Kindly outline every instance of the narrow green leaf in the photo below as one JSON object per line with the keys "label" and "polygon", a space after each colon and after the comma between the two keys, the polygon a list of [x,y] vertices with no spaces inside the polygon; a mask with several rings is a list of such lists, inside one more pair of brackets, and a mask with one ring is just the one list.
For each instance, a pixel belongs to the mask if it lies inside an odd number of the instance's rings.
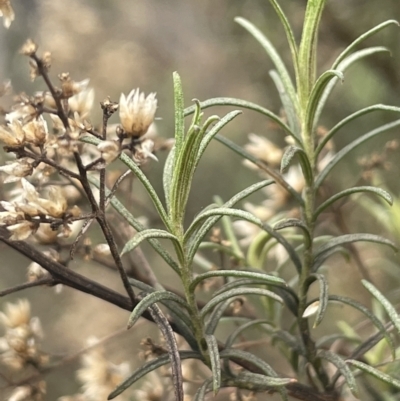
{"label": "narrow green leaf", "polygon": [[[253,354],[249,352],[237,349],[226,349],[220,352],[220,356],[223,360],[227,358],[233,361],[238,360],[238,361],[242,360],[250,363],[257,368],[266,375],[270,377],[278,378],[278,375],[272,367],[267,363]],[[280,392],[281,396],[284,401],[288,401],[287,392],[285,388],[279,388],[278,391]]]}
{"label": "narrow green leaf", "polygon": [[372,294],[383,307],[388,315],[391,321],[394,325],[399,333],[400,333],[400,318],[395,308],[391,303],[374,285],[370,283],[366,280],[362,280],[362,283],[367,290]]}
{"label": "narrow green leaf", "polygon": [[285,346],[297,354],[306,357],[307,353],[301,341],[299,341],[299,338],[293,335],[286,330],[275,330],[272,334],[273,338],[283,342]]}
{"label": "narrow green leaf", "polygon": [[252,23],[245,19],[240,17],[236,17],[235,20],[238,24],[245,28],[261,45],[267,53],[273,62],[275,67],[279,74],[286,91],[292,102],[295,106],[298,111],[299,109],[297,95],[293,83],[284,63],[279,54],[271,43],[259,29],[255,27]]}
{"label": "narrow green leaf", "polygon": [[298,306],[298,298],[295,292],[288,286],[284,286],[280,284],[266,284],[264,280],[257,279],[253,278],[253,279],[242,278],[237,280],[230,281],[222,286],[218,290],[214,292],[213,297],[221,294],[232,289],[240,287],[250,287],[262,285],[266,285],[274,287],[274,292],[283,299],[284,303],[293,314],[295,316],[297,316]]}
{"label": "narrow green leaf", "polygon": [[256,326],[268,325],[272,328],[274,327],[274,323],[268,320],[264,319],[255,319],[257,320],[252,320],[240,326],[233,331],[228,337],[225,343],[225,347],[226,349],[230,349],[238,337],[242,335],[243,331]]}
{"label": "narrow green leaf", "polygon": [[[208,219],[197,232],[193,226],[193,222],[187,230],[184,236],[184,243],[187,244],[190,242],[190,247],[188,255],[189,259],[187,260],[192,260],[201,242],[207,233],[218,221],[222,216],[216,216]],[[274,183],[274,181],[270,180],[264,180],[252,185],[251,185],[238,193],[225,203],[221,206],[226,207],[232,207],[239,202],[258,190]],[[203,213],[212,209],[206,208],[203,211]]]}
{"label": "narrow green leaf", "polygon": [[348,116],[335,125],[321,140],[316,149],[315,154],[315,161],[316,161],[321,151],[325,146],[333,137],[337,132],[347,124],[353,121],[362,116],[375,111],[386,111],[400,113],[400,107],[384,105],[382,104],[376,104],[371,106],[364,108]]}
{"label": "narrow green leaf", "polygon": [[[159,302],[167,307],[171,316],[173,322],[178,328],[180,333],[185,339],[191,347],[192,349],[197,351],[198,346],[195,338],[193,334],[194,330],[193,325],[190,319],[189,315],[179,308],[177,308],[174,302],[164,300]],[[141,281],[132,278],[128,278],[130,285],[134,286],[142,291],[149,293],[158,291],[155,288]]]}
{"label": "narrow green leaf", "polygon": [[273,292],[268,290],[257,288],[236,288],[219,295],[211,299],[202,309],[200,313],[203,319],[216,305],[230,298],[246,295],[256,295],[265,296],[273,299],[278,302],[283,303],[283,299]]}
{"label": "narrow green leaf", "polygon": [[[185,132],[184,119],[184,102],[182,86],[181,78],[177,72],[173,72],[174,95],[174,99],[175,121],[175,146],[177,156],[181,152],[184,141]],[[175,158],[173,171],[177,170],[176,169],[176,158]]]}
{"label": "narrow green leaf", "polygon": [[397,251],[398,247],[391,241],[380,236],[372,234],[348,234],[337,237],[330,240],[324,245],[323,245],[317,249],[315,254],[314,261],[315,264],[318,264],[320,258],[324,258],[326,253],[337,247],[339,247],[351,243],[363,241],[364,242],[372,242],[381,244],[386,245]]}
{"label": "narrow green leaf", "polygon": [[296,76],[296,80],[298,80],[298,50],[294,35],[289,22],[285,14],[276,0],[269,0],[275,10],[277,14],[280,19],[285,31],[292,56],[292,62],[295,69]]}
{"label": "narrow green leaf", "polygon": [[332,160],[328,164],[321,172],[317,177],[315,183],[315,189],[317,189],[322,183],[326,177],[333,168],[341,159],[358,146],[381,133],[389,130],[400,125],[400,119],[375,129],[363,135],[357,139],[353,141],[338,152],[336,154]]}
{"label": "narrow green leaf", "polygon": [[207,319],[204,324],[204,330],[205,334],[209,334],[210,335],[214,334],[218,326],[218,325],[221,321],[222,316],[229,307],[231,305],[232,301],[233,300],[229,299],[223,302],[222,302],[214,308]]}
{"label": "narrow green leaf", "polygon": [[253,239],[248,248],[246,259],[249,265],[257,269],[262,269],[264,265],[266,258],[266,250],[271,248],[266,244],[271,244],[272,236],[264,231],[260,231]]}
{"label": "narrow green leaf", "polygon": [[319,357],[328,361],[335,365],[339,371],[343,376],[350,390],[355,397],[358,397],[358,387],[354,376],[344,360],[334,352],[325,350],[321,350],[317,353]]}
{"label": "narrow green leaf", "polygon": [[216,395],[218,391],[221,386],[221,369],[219,352],[218,345],[217,341],[214,335],[210,335],[206,334],[204,338],[207,344],[208,354],[210,358],[211,365],[211,369],[213,374],[213,381],[212,388],[213,386],[214,395]]}
{"label": "narrow green leaf", "polygon": [[300,138],[300,134],[301,130],[297,113],[295,107],[286,91],[282,81],[279,75],[275,70],[270,70],[269,74],[274,82],[281,100],[290,128],[297,138]]}
{"label": "narrow green leaf", "polygon": [[341,62],[363,41],[369,37],[370,37],[381,30],[391,25],[395,25],[399,26],[399,22],[395,20],[388,20],[378,25],[361,35],[349,45],[347,47],[336,59],[332,66],[332,69],[336,69]]}
{"label": "narrow green leaf", "polygon": [[[110,400],[115,398],[132,385],[137,381],[149,373],[160,367],[165,365],[169,363],[169,355],[166,354],[151,360],[145,363],[141,366],[129,377],[123,382],[109,395],[107,399]],[[193,351],[179,351],[181,361],[182,360],[191,359],[195,359],[202,360],[202,356],[198,353]]]}
{"label": "narrow green leaf", "polygon": [[170,201],[170,219],[176,233],[180,228],[182,224],[191,187],[193,175],[195,170],[195,161],[202,137],[202,131],[199,126],[195,126],[192,130],[190,130],[183,144],[180,153],[176,152],[174,170],[171,184]]}
{"label": "narrow green leaf", "polygon": [[180,246],[179,242],[176,236],[164,230],[154,229],[147,229],[137,233],[135,236],[126,243],[121,253],[121,255],[131,251],[135,248],[142,242],[147,239],[161,238],[165,239],[169,239],[176,243],[178,247]]}
{"label": "narrow green leaf", "polygon": [[342,198],[356,193],[362,193],[366,192],[373,193],[379,196],[385,200],[389,205],[393,205],[393,199],[391,195],[386,191],[380,188],[369,186],[362,186],[360,187],[355,187],[348,189],[342,191],[334,195],[319,206],[314,213],[313,221],[315,221],[319,215],[321,213],[332,205],[333,203]]}
{"label": "narrow green leaf", "polygon": [[271,275],[264,273],[260,273],[248,271],[238,270],[219,270],[217,271],[210,271],[199,275],[194,278],[189,287],[189,292],[194,292],[195,288],[202,281],[214,277],[231,277],[244,278],[257,279],[266,284],[266,285],[277,284],[285,286],[287,285],[285,281],[279,277]]}
{"label": "narrow green leaf", "polygon": [[317,0],[315,1],[308,1],[305,14],[302,35],[298,53],[299,75],[298,90],[300,103],[303,109],[304,109],[315,81],[316,73],[316,58],[317,34],[323,8],[325,4],[325,0]]}
{"label": "narrow green leaf", "polygon": [[347,297],[335,295],[330,295],[328,300],[340,302],[348,305],[356,309],[365,315],[379,331],[385,339],[391,351],[393,359],[395,355],[395,345],[389,333],[385,327],[379,319],[367,308],[363,305],[357,301]]}
{"label": "narrow green leaf", "polygon": [[342,81],[344,80],[344,76],[342,72],[337,70],[328,70],[321,75],[318,79],[313,87],[307,106],[306,117],[306,122],[307,132],[312,136],[313,129],[317,126],[318,122],[316,118],[317,113],[316,112],[322,96],[325,90],[328,85],[333,79],[338,78]]}
{"label": "narrow green leaf", "polygon": [[164,166],[163,175],[163,183],[164,193],[168,212],[169,210],[170,212],[170,194],[172,187],[173,168],[174,164],[175,154],[175,146],[173,146],[168,155]]}
{"label": "narrow green leaf", "polygon": [[288,385],[288,384],[297,382],[297,380],[292,378],[280,378],[267,376],[255,373],[244,372],[240,372],[236,377],[233,382],[239,387],[244,386],[242,387],[251,390],[259,390],[263,389],[266,390],[272,387],[282,387]]}
{"label": "narrow green leaf", "polygon": [[294,218],[289,218],[280,221],[275,224],[274,229],[275,230],[279,230],[291,227],[297,227],[301,229],[302,229],[305,239],[305,245],[307,249],[311,244],[312,240],[311,241],[311,236],[307,226],[304,222],[304,221]]}
{"label": "narrow green leaf", "polygon": [[164,208],[156,192],[150,182],[144,174],[138,165],[126,154],[122,153],[120,156],[120,160],[134,173],[141,182],[150,196],[153,202],[160,217],[167,228],[169,228],[169,222],[168,217]]}
{"label": "narrow green leaf", "polygon": [[235,360],[233,359],[241,360],[249,362],[262,371],[266,375],[272,377],[278,377],[278,375],[272,367],[268,363],[249,352],[237,349],[229,348],[231,349],[225,349],[219,353],[222,359],[230,358],[228,359]]}
{"label": "narrow green leaf", "polygon": [[270,226],[265,223],[262,225],[262,229],[272,236],[279,243],[284,247],[298,272],[301,272],[302,268],[302,264],[301,260],[299,256],[293,247],[286,239]]}
{"label": "narrow green leaf", "polygon": [[[245,263],[244,253],[238,239],[236,234],[232,223],[232,219],[228,216],[223,216],[221,222],[223,233],[229,243],[225,248],[228,247],[231,252],[230,255],[239,263]],[[214,196],[214,200],[220,207],[224,205],[223,199],[218,196]]]}
{"label": "narrow green leaf", "polygon": [[384,373],[373,367],[364,363],[353,359],[350,359],[345,362],[349,364],[350,364],[363,371],[388,384],[392,386],[400,389],[400,380],[397,379],[389,375]]}
{"label": "narrow green leaf", "polygon": [[[328,305],[329,296],[328,289],[329,289],[328,282],[325,276],[321,274],[313,274],[309,277],[312,277],[318,280],[319,284],[319,288],[320,290],[319,295],[318,308],[316,313],[316,317],[313,326],[313,328],[315,328],[322,322],[326,309]],[[307,307],[305,311],[306,313],[307,309]]]}
{"label": "narrow green leaf", "polygon": [[280,185],[297,201],[299,205],[304,205],[304,201],[299,193],[292,187],[288,184],[284,178],[279,172],[272,169],[267,166],[261,161],[249,153],[240,146],[221,135],[217,134],[215,138],[220,142],[226,146],[245,159],[249,160],[256,165],[262,170],[266,172],[270,176]]}
{"label": "narrow green leaf", "polygon": [[169,358],[171,366],[171,372],[173,388],[174,388],[175,398],[178,401],[183,401],[184,397],[183,383],[182,368],[180,356],[176,337],[170,325],[168,319],[164,315],[159,307],[155,303],[149,307],[149,311],[154,321],[157,325],[161,332],[167,345],[168,353]]}
{"label": "narrow green leaf", "polygon": [[204,401],[206,394],[208,390],[211,386],[213,382],[213,377],[205,380],[199,388],[193,398],[193,401]]}
{"label": "narrow green leaf", "polygon": [[225,207],[221,208],[218,208],[206,211],[197,217],[189,228],[187,232],[191,233],[201,221],[209,217],[216,216],[229,216],[234,217],[248,221],[258,226],[267,232],[279,242],[287,251],[290,257],[298,270],[301,270],[301,261],[292,246],[287,242],[285,238],[271,228],[268,224],[264,223],[259,219],[250,213],[242,210],[235,209],[231,209]]}
{"label": "narrow green leaf", "polygon": [[[153,203],[159,215],[166,227],[169,227],[169,222],[168,217],[164,208],[154,188],[150,182],[137,164],[126,154],[122,153],[119,157],[122,162],[132,171],[141,182],[145,188]],[[102,141],[97,138],[90,136],[84,136],[80,138],[80,141],[95,145],[97,145]]]}
{"label": "narrow green leaf", "polygon": [[306,182],[311,183],[313,178],[313,173],[307,156],[305,152],[301,149],[295,146],[289,146],[285,151],[281,161],[281,173],[283,173],[287,170],[293,159],[296,154],[299,157],[300,163],[303,173]]}
{"label": "narrow green leaf", "polygon": [[[114,209],[124,218],[127,223],[137,231],[140,232],[145,230],[145,228],[124,206],[114,195],[110,201],[110,202]],[[158,240],[154,239],[148,239],[149,243],[153,248],[164,260],[168,265],[172,267],[177,274],[180,274],[180,269],[178,265],[170,254],[163,248]],[[88,177],[89,182],[99,188],[100,184],[99,180],[91,176]],[[106,196],[109,196],[110,192],[107,188],[106,191]]]}
{"label": "narrow green leaf", "polygon": [[211,217],[219,216],[220,217],[224,216],[228,216],[246,220],[250,221],[257,225],[262,224],[261,221],[249,212],[238,209],[234,209],[227,207],[219,207],[205,211],[197,216],[193,221],[190,226],[187,230],[185,234],[185,240],[188,241],[188,239],[192,237],[192,235],[204,221]]}
{"label": "narrow green leaf", "polygon": [[[297,143],[301,144],[301,140],[296,136],[280,117],[269,110],[260,106],[257,104],[243,100],[234,98],[228,98],[223,97],[217,98],[209,99],[200,103],[201,108],[204,109],[214,106],[231,106],[238,107],[254,111],[266,116],[272,120],[286,132],[290,136],[294,138]],[[195,110],[195,106],[190,106],[183,111],[185,116],[192,114]]]}
{"label": "narrow green leaf", "polygon": [[144,312],[148,308],[155,303],[165,301],[172,301],[177,303],[185,308],[189,310],[190,309],[188,305],[184,299],[171,292],[167,291],[156,291],[146,295],[135,307],[132,311],[128,321],[127,328],[130,329],[136,322]]}
{"label": "narrow green leaf", "polygon": [[[219,216],[211,217],[206,220],[201,227],[197,230],[191,225],[186,232],[184,236],[184,244],[190,247],[187,253],[187,258],[190,262],[194,257],[203,239],[207,233],[219,220],[223,216]],[[223,207],[233,207],[237,203],[245,198],[251,194],[264,187],[273,183],[274,181],[270,180],[267,180],[254,184],[247,188],[241,191],[224,204]],[[211,209],[206,208],[203,213]]]}
{"label": "narrow green leaf", "polygon": [[[382,52],[388,52],[390,53],[388,49],[384,47],[371,47],[356,52],[345,58],[335,69],[344,73],[351,65],[365,57],[373,55]],[[323,94],[320,99],[318,105],[315,115],[314,121],[319,121],[320,116],[327,100],[329,96],[339,79],[334,77],[329,83],[325,89]]]}
{"label": "narrow green leaf", "polygon": [[231,121],[243,112],[235,110],[229,113],[218,121],[213,128],[212,128],[204,135],[199,147],[195,161],[195,165],[197,166],[205,150],[211,141],[220,130],[224,127]]}

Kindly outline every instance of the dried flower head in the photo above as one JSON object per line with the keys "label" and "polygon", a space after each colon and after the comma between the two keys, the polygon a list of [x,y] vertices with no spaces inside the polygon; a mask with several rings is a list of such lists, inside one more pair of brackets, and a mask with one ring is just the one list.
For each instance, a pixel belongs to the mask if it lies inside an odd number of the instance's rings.
{"label": "dried flower head", "polygon": [[0,0],[0,16],[2,16],[4,20],[3,22],[4,26],[8,29],[15,18],[15,16],[13,8],[12,8],[9,0]]}
{"label": "dried flower head", "polygon": [[100,142],[97,146],[98,150],[101,152],[101,156],[104,161],[107,165],[111,163],[113,161],[119,156],[120,152],[119,144],[115,141],[107,140],[109,141],[104,141]]}
{"label": "dried flower head", "polygon": [[134,149],[133,159],[138,165],[142,164],[150,158],[156,161],[158,161],[157,157],[153,154],[154,144],[154,142],[150,139],[145,139],[137,145],[136,145]]}
{"label": "dried flower head", "polygon": [[64,98],[69,98],[77,94],[86,89],[89,83],[89,79],[87,79],[77,82],[73,81],[70,76],[69,73],[62,73],[58,76],[61,82],[62,93]]}
{"label": "dried flower head", "polygon": [[12,108],[12,111],[5,116],[6,121],[11,123],[15,121],[15,120],[19,120],[23,123],[30,121],[37,116],[37,111],[35,107],[32,103],[30,99],[24,96],[19,99],[21,101],[17,102]]}
{"label": "dried flower head", "polygon": [[[272,167],[279,167],[283,154],[282,149],[278,147],[266,138],[252,133],[248,135],[250,142],[245,145],[245,149],[254,156],[258,159],[264,162]],[[255,166],[253,163],[245,163],[248,167]]]}
{"label": "dried flower head", "polygon": [[41,381],[37,383],[21,386],[16,387],[7,400],[8,401],[43,401],[46,393],[46,385],[45,381]]}
{"label": "dried flower head", "polygon": [[48,133],[47,124],[42,115],[39,119],[31,121],[23,126],[23,130],[25,134],[25,138],[26,142],[30,143],[36,146],[43,146],[48,138]]}
{"label": "dried flower head", "polygon": [[5,173],[9,175],[4,181],[4,183],[13,182],[30,175],[33,173],[33,167],[31,162],[26,158],[22,158],[16,160],[12,162],[7,162],[7,164],[3,166],[0,166],[0,171]]}
{"label": "dried flower head", "polygon": [[0,360],[9,367],[16,370],[21,370],[31,365],[40,366],[47,362],[47,356],[42,353],[38,346],[38,341],[42,336],[42,331],[40,322],[38,318],[31,318],[30,313],[30,303],[26,300],[21,300],[15,304],[6,304],[5,312],[0,312],[0,323],[5,329],[5,336],[0,338]]}
{"label": "dried flower head", "polygon": [[23,45],[20,51],[23,54],[27,56],[31,56],[35,54],[38,48],[38,45],[31,39],[29,37]]}
{"label": "dried flower head", "polygon": [[86,118],[89,114],[93,106],[94,98],[94,88],[86,88],[68,99],[68,104],[71,112],[79,115],[80,119]]}
{"label": "dried flower head", "polygon": [[[85,354],[82,358],[82,368],[78,370],[77,375],[82,384],[83,394],[88,400],[106,400],[109,393],[129,374],[129,363],[124,363],[117,365],[113,364],[107,360],[102,349],[98,347],[96,347]],[[120,396],[121,401],[130,399],[129,390]]]}
{"label": "dried flower head", "polygon": [[137,89],[131,91],[128,96],[121,94],[120,98],[119,107],[120,121],[125,133],[129,137],[141,137],[146,133],[154,120],[157,107],[156,93],[150,93],[146,98],[144,93],[142,93]]}

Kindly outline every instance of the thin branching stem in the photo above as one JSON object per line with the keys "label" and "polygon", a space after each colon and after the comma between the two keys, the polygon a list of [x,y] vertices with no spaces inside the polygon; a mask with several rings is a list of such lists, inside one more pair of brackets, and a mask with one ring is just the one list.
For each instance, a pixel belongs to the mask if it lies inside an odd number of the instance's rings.
{"label": "thin branching stem", "polygon": [[30,288],[31,288],[44,285],[48,286],[52,286],[57,284],[58,282],[51,277],[45,277],[32,281],[31,281],[20,284],[0,291],[0,297],[1,297],[17,292]]}

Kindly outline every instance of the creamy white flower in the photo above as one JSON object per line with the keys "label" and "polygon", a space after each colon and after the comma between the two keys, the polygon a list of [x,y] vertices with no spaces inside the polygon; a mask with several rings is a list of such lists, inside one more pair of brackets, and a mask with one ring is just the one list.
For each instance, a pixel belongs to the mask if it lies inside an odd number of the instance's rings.
{"label": "creamy white flower", "polygon": [[81,119],[86,118],[90,112],[93,106],[94,100],[94,88],[86,88],[68,99],[68,104],[70,109],[73,113],[77,112]]}
{"label": "creamy white flower", "polygon": [[119,112],[121,124],[126,134],[130,137],[141,137],[146,133],[154,120],[157,107],[156,93],[150,93],[147,97],[137,89],[131,91],[128,96],[121,94],[119,104]]}
{"label": "creamy white flower", "polygon": [[24,299],[20,299],[17,303],[13,304],[8,302],[5,307],[5,311],[0,313],[0,322],[7,328],[14,328],[19,326],[28,324],[30,320],[30,304],[28,300]]}

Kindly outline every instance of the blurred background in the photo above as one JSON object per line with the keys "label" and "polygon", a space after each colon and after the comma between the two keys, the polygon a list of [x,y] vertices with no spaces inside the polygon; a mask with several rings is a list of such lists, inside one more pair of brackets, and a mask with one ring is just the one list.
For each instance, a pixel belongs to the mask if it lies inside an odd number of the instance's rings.
{"label": "blurred background", "polygon": [[[159,135],[166,138],[173,137],[173,108],[172,71],[178,71],[182,78],[186,105],[190,105],[193,98],[203,100],[220,96],[241,98],[261,105],[280,114],[279,98],[269,74],[272,64],[258,43],[241,27],[232,20],[239,15],[250,20],[268,36],[290,66],[289,51],[282,27],[267,0],[167,0],[112,0],[11,0],[17,17],[9,29],[0,28],[0,82],[10,78],[16,93],[23,91],[29,94],[45,89],[41,79],[30,82],[27,59],[18,52],[28,36],[39,44],[39,52],[51,51],[53,59],[51,74],[56,83],[58,73],[69,72],[74,80],[89,79],[96,92],[96,104],[108,96],[117,102],[121,92],[126,94],[138,87],[146,93],[158,92],[157,127]],[[61,294],[36,288],[0,300],[0,306],[22,296],[31,300],[33,314],[41,319],[45,334],[44,349],[54,355],[68,355],[83,347],[90,336],[101,338],[125,327],[127,313],[101,301],[65,288]],[[336,87],[321,120],[328,129],[345,116],[363,107],[377,103],[400,105],[400,43],[398,30],[392,26],[364,42],[362,47],[384,45],[392,51],[392,57],[385,54],[367,58],[350,69],[343,84]],[[319,72],[329,68],[337,55],[360,34],[377,24],[391,18],[400,18],[400,3],[396,0],[367,1],[363,0],[336,0],[327,2],[320,29],[319,52]],[[212,143],[196,175],[188,211],[189,217],[197,213],[218,195],[225,199],[257,180],[257,175],[242,165],[238,157],[218,143]],[[284,136],[270,121],[246,110],[235,122],[224,129],[224,134],[242,146],[247,142],[249,132],[264,136],[280,146],[285,146]],[[386,142],[398,137],[399,130],[393,130],[369,142],[341,162],[331,177],[332,189],[339,190],[354,184],[362,170],[356,161],[361,155],[382,150]],[[146,323],[133,332],[124,333],[106,344],[111,359],[118,363],[129,357],[133,365],[138,363],[139,339],[148,336],[158,337],[156,327]],[[80,362],[77,358],[70,363],[47,374],[48,400],[77,392],[79,387],[74,374]],[[1,245],[0,289],[25,281],[27,260]],[[330,276],[332,288],[352,296],[361,288],[359,271],[349,262],[334,259],[335,271]],[[388,113],[375,113],[358,120],[336,136],[335,147],[339,149],[361,134],[396,118]],[[366,218],[365,209],[352,207],[344,217],[353,232],[362,231],[383,234],[395,240],[395,231],[391,232],[374,217]],[[389,154],[388,167],[380,172],[381,185],[388,188],[396,197],[400,195],[398,149]],[[120,288],[114,273],[94,264],[80,262],[70,266],[105,284]],[[281,5],[286,12],[299,39],[306,0],[282,0]],[[396,267],[398,262],[392,255],[381,256],[372,251],[367,266],[372,276],[389,289],[394,286],[379,274],[382,261]],[[161,171],[166,155],[160,154],[160,163],[151,165],[146,171],[157,190],[162,191]],[[161,282],[168,283],[175,279],[162,266],[156,269]],[[101,110],[99,106],[92,116],[92,124],[100,123]],[[135,184],[138,198],[148,203],[139,184]],[[135,204],[135,215],[148,214],[148,210]],[[321,335],[339,310],[331,312],[326,326],[316,335]],[[221,115],[230,110],[221,108],[206,112]],[[150,252],[149,259],[160,266]],[[343,285],[343,275],[350,278]],[[150,220],[156,215],[150,209]]]}

